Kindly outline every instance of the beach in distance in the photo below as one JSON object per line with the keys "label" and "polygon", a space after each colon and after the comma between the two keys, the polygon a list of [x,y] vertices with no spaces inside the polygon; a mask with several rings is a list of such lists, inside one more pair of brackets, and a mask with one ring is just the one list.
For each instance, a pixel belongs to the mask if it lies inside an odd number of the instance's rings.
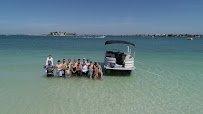
{"label": "beach in distance", "polygon": [[[90,114],[104,113],[111,114],[199,114],[203,113],[202,107],[203,71],[203,38],[201,37],[188,40],[184,38],[176,37],[164,38],[166,37],[156,37],[156,38],[137,36],[105,36],[105,38],[79,38],[68,37],[70,38],[55,36],[57,37],[46,36],[2,35],[0,38],[0,58],[1,62],[0,67],[0,113],[5,114],[68,114],[81,114],[79,113]],[[106,48],[104,43],[108,40],[124,40],[135,44],[135,48],[131,51],[135,51],[135,58],[134,58],[136,70],[133,71],[130,76],[125,76],[121,75],[115,76],[104,75],[104,80],[93,80],[83,77],[61,78],[47,78],[43,68],[47,55],[52,54],[55,64],[58,59],[62,60],[63,58],[72,59],[85,58],[94,61],[103,62]]]}

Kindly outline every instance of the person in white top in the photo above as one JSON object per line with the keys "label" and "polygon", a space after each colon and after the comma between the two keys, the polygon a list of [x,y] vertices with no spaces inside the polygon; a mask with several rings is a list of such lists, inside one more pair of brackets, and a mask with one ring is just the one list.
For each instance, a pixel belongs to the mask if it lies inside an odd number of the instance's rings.
{"label": "person in white top", "polygon": [[88,58],[86,61],[86,65],[89,66],[90,64],[90,62]]}
{"label": "person in white top", "polygon": [[47,57],[45,65],[47,66],[50,60],[52,66],[53,65],[54,65],[52,56],[51,55],[47,55],[49,56]]}
{"label": "person in white top", "polygon": [[86,64],[86,60],[87,59],[83,58],[82,64]]}
{"label": "person in white top", "polygon": [[82,67],[82,72],[85,73],[88,71],[88,66],[85,64],[83,64]]}

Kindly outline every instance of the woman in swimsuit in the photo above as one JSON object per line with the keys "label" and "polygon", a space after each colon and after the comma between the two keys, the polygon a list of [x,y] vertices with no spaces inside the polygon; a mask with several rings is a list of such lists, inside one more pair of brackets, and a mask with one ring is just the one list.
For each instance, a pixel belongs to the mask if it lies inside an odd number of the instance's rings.
{"label": "woman in swimsuit", "polygon": [[68,59],[67,63],[66,61],[66,75],[70,77],[71,75],[71,63],[72,65],[71,59]]}
{"label": "woman in swimsuit", "polygon": [[72,75],[76,75],[76,68],[77,64],[75,58],[73,62],[72,62],[70,70],[71,70]]}
{"label": "woman in swimsuit", "polygon": [[98,78],[99,70],[96,62],[94,62],[93,69],[93,75],[94,79]]}
{"label": "woman in swimsuit", "polygon": [[98,72],[98,78],[102,80],[103,78],[103,74],[101,65],[98,63],[97,62]]}

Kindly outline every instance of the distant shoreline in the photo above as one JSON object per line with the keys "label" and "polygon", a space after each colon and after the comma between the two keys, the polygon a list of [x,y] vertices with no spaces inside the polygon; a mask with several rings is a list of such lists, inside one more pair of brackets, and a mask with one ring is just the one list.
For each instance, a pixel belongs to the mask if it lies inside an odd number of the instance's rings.
{"label": "distant shoreline", "polygon": [[136,37],[151,38],[203,38],[203,35],[197,34],[144,34],[128,35],[99,35],[89,34],[79,35],[75,35],[59,36],[54,36],[45,34],[39,35],[35,35],[19,34],[12,34],[10,35],[0,34],[0,36],[34,36],[38,37],[36,36],[47,37],[58,37],[67,38],[65,37],[70,38],[70,37],[79,38],[98,38],[113,37]]}

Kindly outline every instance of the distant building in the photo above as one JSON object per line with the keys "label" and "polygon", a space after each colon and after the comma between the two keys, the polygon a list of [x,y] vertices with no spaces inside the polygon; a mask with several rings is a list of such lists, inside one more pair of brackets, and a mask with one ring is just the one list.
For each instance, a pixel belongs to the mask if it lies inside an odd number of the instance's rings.
{"label": "distant building", "polygon": [[74,33],[64,32],[58,31],[60,32],[51,32],[47,35],[50,36],[76,36],[78,34]]}

